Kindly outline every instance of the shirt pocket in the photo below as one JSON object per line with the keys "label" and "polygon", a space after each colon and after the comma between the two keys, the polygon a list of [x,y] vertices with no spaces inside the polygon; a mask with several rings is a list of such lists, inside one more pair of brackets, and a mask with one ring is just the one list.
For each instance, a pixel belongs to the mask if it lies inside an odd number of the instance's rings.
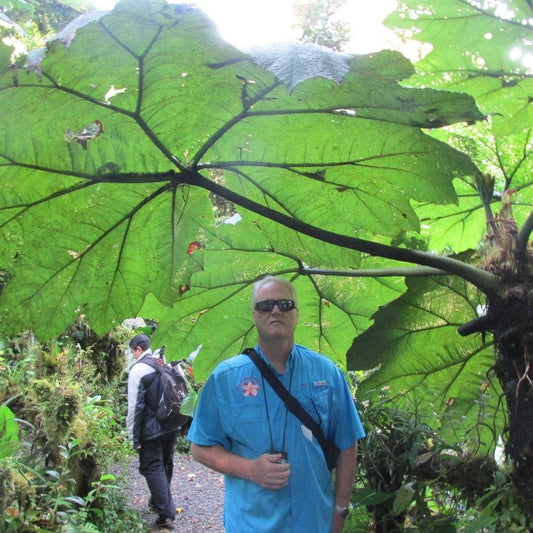
{"label": "shirt pocket", "polygon": [[250,458],[254,458],[262,453],[266,452],[269,445],[269,439],[268,426],[266,420],[265,407],[262,395],[261,397],[247,397],[241,398],[233,403],[230,409],[223,413],[226,420],[227,433],[231,440],[234,451],[239,454]]}
{"label": "shirt pocket", "polygon": [[325,388],[322,388],[316,391],[313,391],[300,400],[302,406],[315,421],[319,424],[323,431],[327,433],[329,422],[330,399],[329,389]]}

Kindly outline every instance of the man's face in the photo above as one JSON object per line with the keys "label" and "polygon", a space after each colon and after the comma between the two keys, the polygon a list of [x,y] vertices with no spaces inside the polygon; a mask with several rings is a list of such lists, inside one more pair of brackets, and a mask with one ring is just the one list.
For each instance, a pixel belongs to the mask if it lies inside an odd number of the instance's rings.
{"label": "man's face", "polygon": [[[292,339],[296,326],[298,318],[298,311],[296,308],[290,311],[285,312],[281,312],[276,304],[270,312],[261,312],[254,309],[253,312],[254,321],[261,339],[277,339],[281,340],[288,339]],[[274,281],[267,283],[260,288],[256,296],[254,303],[265,300],[271,300],[292,299],[290,292],[285,286]]]}

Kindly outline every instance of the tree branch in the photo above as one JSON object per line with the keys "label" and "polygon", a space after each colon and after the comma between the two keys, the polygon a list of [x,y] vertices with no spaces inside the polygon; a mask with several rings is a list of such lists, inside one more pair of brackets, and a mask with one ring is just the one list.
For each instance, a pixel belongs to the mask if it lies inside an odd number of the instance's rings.
{"label": "tree branch", "polygon": [[447,257],[431,253],[395,247],[357,238],[339,234],[307,224],[256,202],[227,189],[196,172],[177,173],[175,177],[178,182],[201,187],[218,195],[233,203],[274,221],[298,232],[312,237],[347,249],[351,249],[371,255],[429,267],[456,275],[471,283],[489,297],[495,296],[501,287],[501,281],[499,277],[466,263]]}

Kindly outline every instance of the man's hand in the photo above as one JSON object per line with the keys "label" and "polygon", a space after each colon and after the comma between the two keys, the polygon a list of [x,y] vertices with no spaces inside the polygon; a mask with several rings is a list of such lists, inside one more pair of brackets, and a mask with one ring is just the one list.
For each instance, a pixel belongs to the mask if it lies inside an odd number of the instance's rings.
{"label": "man's hand", "polygon": [[209,446],[204,446],[192,443],[191,450],[194,459],[208,467],[225,475],[239,478],[251,481],[266,489],[278,490],[287,486],[290,475],[290,465],[287,463],[280,463],[282,457],[282,453],[272,454],[264,454],[254,459],[250,459],[242,457],[226,450],[221,445]]}
{"label": "man's hand", "polygon": [[282,454],[264,454],[253,461],[253,465],[251,477],[251,481],[267,489],[279,490],[287,486],[290,475],[290,465],[287,463],[282,463],[278,462],[282,459]]}

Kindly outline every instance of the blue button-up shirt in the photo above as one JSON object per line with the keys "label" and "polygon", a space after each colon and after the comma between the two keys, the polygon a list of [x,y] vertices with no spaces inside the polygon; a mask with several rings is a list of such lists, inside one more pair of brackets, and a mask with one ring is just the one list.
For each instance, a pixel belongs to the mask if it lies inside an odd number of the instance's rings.
{"label": "blue button-up shirt", "polygon": [[[331,531],[334,506],[334,493],[332,481],[321,447],[312,434],[292,413],[288,412],[283,402],[262,377],[260,372],[248,356],[238,355],[219,364],[204,386],[188,437],[190,441],[203,446],[219,445],[235,454],[251,459],[273,450],[287,451],[291,474],[288,486],[280,490],[266,489],[248,480],[226,476],[224,522],[226,533],[323,533]],[[335,442],[339,449],[346,449],[365,436],[354,402],[343,374],[328,358],[296,344],[287,362],[286,373],[280,374],[272,368],[282,383],[320,425],[326,436]],[[266,357],[256,348],[261,357]]]}

